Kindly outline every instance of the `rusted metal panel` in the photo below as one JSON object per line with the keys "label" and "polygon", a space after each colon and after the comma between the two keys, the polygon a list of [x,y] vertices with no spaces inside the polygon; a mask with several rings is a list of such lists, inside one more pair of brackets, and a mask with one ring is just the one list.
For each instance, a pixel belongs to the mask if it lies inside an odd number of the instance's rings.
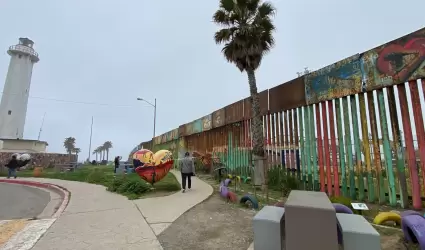
{"label": "rusted metal panel", "polygon": [[251,102],[250,97],[243,99],[244,105],[244,118],[247,119],[251,119],[252,117],[252,106]]}
{"label": "rusted metal panel", "polygon": [[194,134],[193,133],[193,122],[191,122],[186,124],[185,125],[185,134],[186,136]]}
{"label": "rusted metal panel", "polygon": [[275,113],[281,111],[295,108],[300,107],[306,105],[305,92],[304,80],[304,76],[297,78],[288,82],[284,83],[273,88],[269,89],[269,95],[270,113]]}
{"label": "rusted metal panel", "polygon": [[203,117],[202,120],[202,131],[207,131],[212,129],[212,115],[210,114],[208,115]]}
{"label": "rusted metal panel", "polygon": [[268,109],[269,91],[267,90],[265,90],[259,93],[260,103],[260,111],[261,115],[265,115],[267,114],[269,110]]}
{"label": "rusted metal panel", "polygon": [[241,100],[225,107],[225,120],[226,124],[231,124],[243,120],[244,104],[244,100]]}
{"label": "rusted metal panel", "polygon": [[186,134],[185,125],[180,125],[178,129],[178,133],[179,137],[184,137]]}
{"label": "rusted metal panel", "polygon": [[218,110],[212,113],[212,126],[213,128],[217,128],[225,125],[225,108]]}

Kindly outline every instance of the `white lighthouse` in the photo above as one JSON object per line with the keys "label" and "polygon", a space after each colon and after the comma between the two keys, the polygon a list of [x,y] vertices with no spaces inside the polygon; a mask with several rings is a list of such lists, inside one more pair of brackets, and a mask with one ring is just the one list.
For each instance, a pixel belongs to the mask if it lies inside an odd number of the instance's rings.
{"label": "white lighthouse", "polygon": [[33,67],[33,65],[39,61],[38,55],[33,48],[34,42],[27,38],[19,38],[19,44],[9,47],[8,53],[11,57],[3,91],[0,107],[0,139],[23,139],[24,128],[25,124],[28,101]]}

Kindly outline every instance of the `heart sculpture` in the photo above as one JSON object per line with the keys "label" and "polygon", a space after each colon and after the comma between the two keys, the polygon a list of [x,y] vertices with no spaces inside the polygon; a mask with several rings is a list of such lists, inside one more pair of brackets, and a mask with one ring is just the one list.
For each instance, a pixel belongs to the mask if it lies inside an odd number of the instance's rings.
{"label": "heart sculpture", "polygon": [[136,167],[135,171],[141,178],[150,183],[153,184],[159,181],[165,177],[172,167],[174,162],[172,157],[172,153],[167,150],[161,150],[153,154],[148,150],[139,154],[135,153],[133,156],[133,162],[135,160],[146,161],[140,166]]}

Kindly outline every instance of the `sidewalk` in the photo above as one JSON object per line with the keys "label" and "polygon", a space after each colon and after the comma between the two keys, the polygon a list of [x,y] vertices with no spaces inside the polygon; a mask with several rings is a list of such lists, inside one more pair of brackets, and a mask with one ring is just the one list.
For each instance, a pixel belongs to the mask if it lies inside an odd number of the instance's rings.
{"label": "sidewalk", "polygon": [[[209,197],[213,192],[213,188],[208,184],[196,177],[192,177],[192,190],[185,192],[187,193],[178,192],[169,196],[135,200],[134,202],[137,206],[146,220],[154,231],[157,236],[173,222],[185,212],[194,206],[200,203]],[[173,170],[169,171],[174,174],[179,182],[182,183],[180,172]]]}
{"label": "sidewalk", "polygon": [[[122,249],[144,249],[149,250],[162,249],[156,235],[160,233],[182,214],[195,205],[209,197],[212,192],[212,187],[197,178],[193,179],[193,191],[184,194],[180,192],[169,196],[130,201],[126,197],[106,191],[106,187],[86,183],[51,179],[31,178],[22,178],[18,180],[27,180],[58,185],[68,190],[71,194],[70,200],[65,210],[34,246],[32,250],[68,250],[91,249],[95,250]],[[180,178],[178,172],[176,176]]]}

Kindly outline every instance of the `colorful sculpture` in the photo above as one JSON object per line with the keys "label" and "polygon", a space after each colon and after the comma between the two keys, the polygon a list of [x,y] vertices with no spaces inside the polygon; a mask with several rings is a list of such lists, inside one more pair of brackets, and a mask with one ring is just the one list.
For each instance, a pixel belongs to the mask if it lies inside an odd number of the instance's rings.
{"label": "colorful sculpture", "polygon": [[160,150],[154,154],[151,151],[144,149],[138,151],[133,154],[133,163],[137,163],[138,165],[134,164],[135,168],[135,171],[141,178],[150,183],[153,184],[159,181],[165,177],[172,167],[174,162],[171,151],[165,150]]}
{"label": "colorful sculpture", "polygon": [[150,150],[144,149],[143,149],[136,151],[133,155],[133,164],[135,168],[140,167],[138,166],[153,165],[154,160],[153,159],[153,155],[154,155]]}

